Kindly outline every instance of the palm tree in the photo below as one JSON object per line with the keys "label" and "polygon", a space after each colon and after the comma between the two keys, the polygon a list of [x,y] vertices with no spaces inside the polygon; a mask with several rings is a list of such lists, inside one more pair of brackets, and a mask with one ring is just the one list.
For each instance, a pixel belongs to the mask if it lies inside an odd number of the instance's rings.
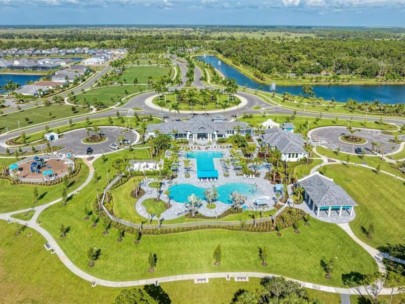
{"label": "palm tree", "polygon": [[196,209],[199,202],[199,198],[194,194],[190,194],[192,195],[188,196],[188,201],[190,205],[190,208],[192,215],[193,218],[195,215]]}
{"label": "palm tree", "polygon": [[190,159],[184,159],[184,166],[187,172],[189,172],[191,163]]}
{"label": "palm tree", "polygon": [[217,190],[214,185],[212,187],[205,190],[204,194],[206,199],[208,203],[208,206],[211,206],[212,202],[213,202],[218,198],[218,194]]}
{"label": "palm tree", "polygon": [[233,208],[236,209],[240,209],[245,202],[247,198],[241,194],[235,191],[236,192],[232,192],[231,196],[232,204]]}

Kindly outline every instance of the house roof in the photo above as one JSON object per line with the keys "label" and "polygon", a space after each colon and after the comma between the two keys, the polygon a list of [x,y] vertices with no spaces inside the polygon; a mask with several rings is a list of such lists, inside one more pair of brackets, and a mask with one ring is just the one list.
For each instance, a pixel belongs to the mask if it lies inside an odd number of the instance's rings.
{"label": "house roof", "polygon": [[304,148],[305,142],[301,135],[297,134],[289,133],[291,132],[284,131],[278,128],[272,128],[265,131],[265,134],[262,135],[262,142],[272,147],[277,148],[280,152],[284,154],[289,153],[306,153]]}
{"label": "house roof", "polygon": [[239,127],[243,130],[247,130],[249,124],[241,122],[215,121],[212,117],[206,116],[196,116],[186,121],[171,121],[163,123],[150,125],[146,128],[148,132],[153,132],[157,130],[164,134],[172,134],[175,130],[179,133],[211,133],[216,132],[219,134],[224,134],[228,131],[233,130],[237,127]]}
{"label": "house roof", "polygon": [[313,201],[315,205],[319,207],[324,206],[357,206],[356,202],[351,198],[343,188],[338,185],[334,183],[333,179],[330,179],[317,172],[298,181],[299,185],[304,188],[305,191]]}
{"label": "house roof", "polygon": [[38,94],[41,89],[44,92],[48,91],[48,87],[44,86],[32,85],[25,85],[23,86],[14,92],[24,95],[31,95],[33,96]]}

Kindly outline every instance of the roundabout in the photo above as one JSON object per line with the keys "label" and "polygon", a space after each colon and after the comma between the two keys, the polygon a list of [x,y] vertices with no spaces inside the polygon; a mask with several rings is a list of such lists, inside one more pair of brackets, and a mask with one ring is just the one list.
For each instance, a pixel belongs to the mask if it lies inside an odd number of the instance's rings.
{"label": "roundabout", "polygon": [[231,112],[241,110],[245,108],[249,103],[248,99],[243,96],[239,95],[241,94],[235,94],[236,98],[240,100],[240,103],[236,105],[222,109],[220,108],[213,110],[180,110],[176,110],[158,106],[154,101],[159,95],[154,95],[147,98],[144,103],[146,107],[150,110],[158,111],[167,113],[170,112],[176,112],[180,114],[195,114],[216,113],[220,113]]}

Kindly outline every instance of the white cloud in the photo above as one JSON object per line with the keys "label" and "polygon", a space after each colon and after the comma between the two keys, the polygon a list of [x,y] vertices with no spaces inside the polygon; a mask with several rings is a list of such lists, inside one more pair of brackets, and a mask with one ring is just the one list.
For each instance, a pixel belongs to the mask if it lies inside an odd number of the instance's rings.
{"label": "white cloud", "polygon": [[405,10],[405,0],[29,0],[0,0],[0,6],[5,6],[24,7],[28,5],[37,6],[65,6],[69,7],[80,6],[110,6],[114,5],[129,6],[153,6],[166,8],[187,7],[194,8],[198,7],[239,8],[249,8],[253,9],[258,8],[285,7],[315,9],[347,9],[354,8],[358,9],[372,7],[398,7]]}

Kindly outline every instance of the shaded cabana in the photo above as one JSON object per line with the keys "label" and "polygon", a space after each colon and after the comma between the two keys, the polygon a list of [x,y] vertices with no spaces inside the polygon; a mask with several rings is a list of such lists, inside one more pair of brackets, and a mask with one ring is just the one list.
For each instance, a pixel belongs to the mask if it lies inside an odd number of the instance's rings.
{"label": "shaded cabana", "polygon": [[333,179],[327,178],[317,172],[300,180],[296,183],[304,189],[304,199],[311,210],[314,211],[318,218],[324,212],[329,218],[333,212],[340,217],[344,215],[352,216],[353,214],[354,206],[357,206],[356,202],[346,193],[342,187],[334,183]]}

